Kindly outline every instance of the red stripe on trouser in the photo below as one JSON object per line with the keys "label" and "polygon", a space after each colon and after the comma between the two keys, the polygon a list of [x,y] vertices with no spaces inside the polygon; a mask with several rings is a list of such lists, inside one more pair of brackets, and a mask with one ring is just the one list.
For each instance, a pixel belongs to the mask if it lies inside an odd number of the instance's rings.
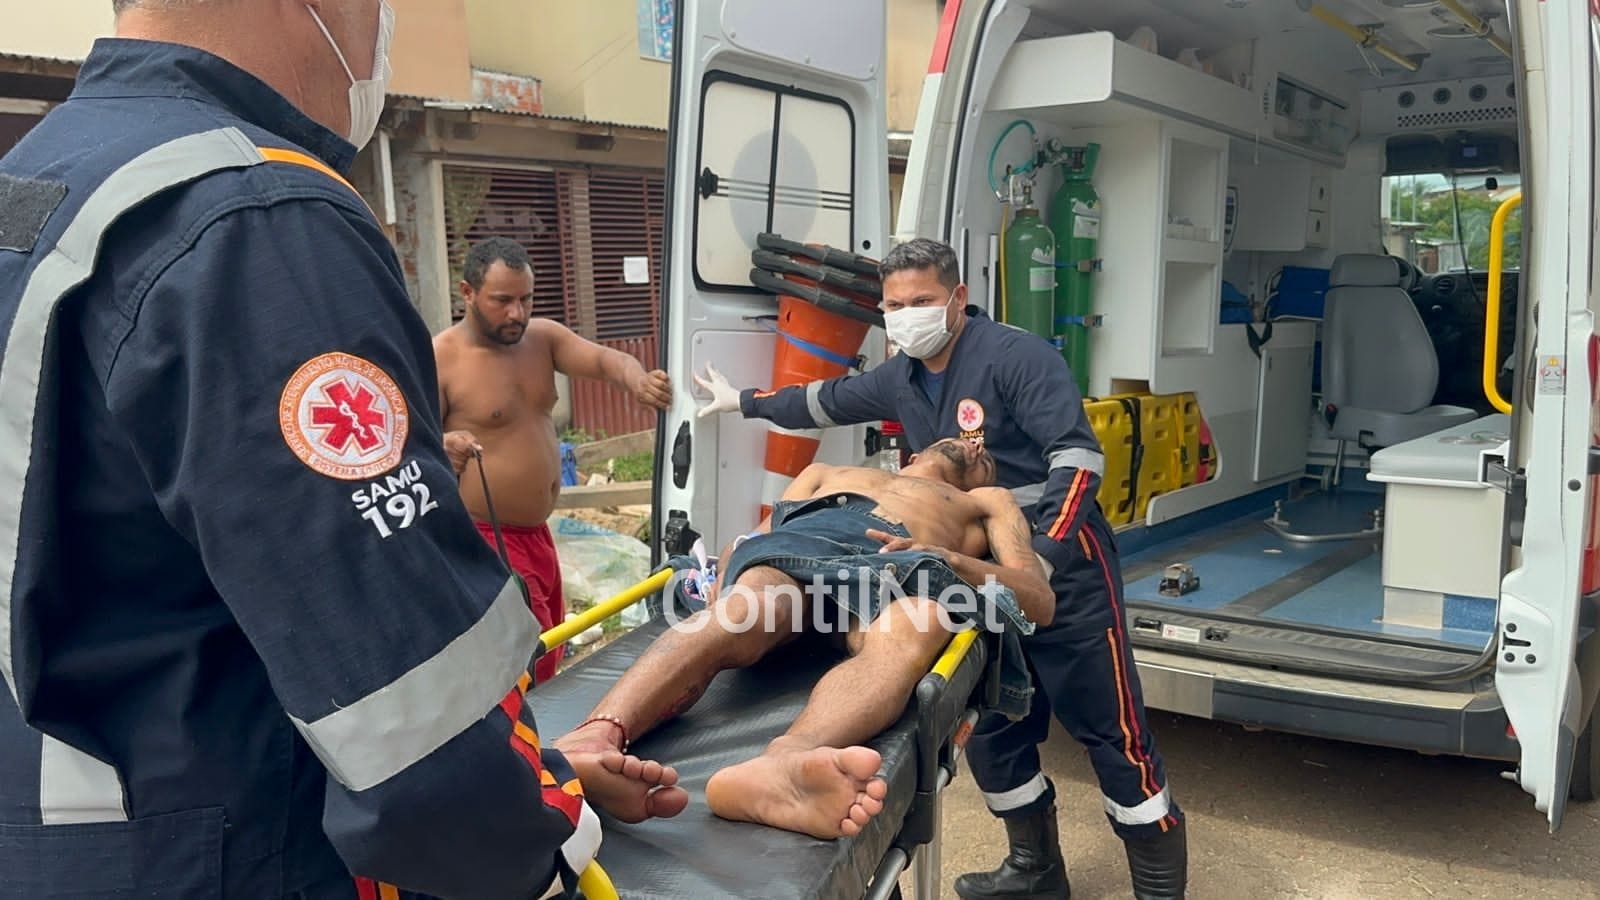
{"label": "red stripe on trouser", "polygon": [[1071,523],[1075,518],[1084,493],[1083,486],[1089,476],[1086,470],[1079,469],[1075,473],[1063,502],[1061,513],[1051,527],[1050,537],[1058,541],[1062,539],[1070,528]]}
{"label": "red stripe on trouser", "polygon": [[527,679],[523,679],[522,684],[512,689],[500,703],[499,708],[508,718],[512,726],[509,742],[513,750],[521,755],[541,780],[543,798],[546,805],[559,809],[568,819],[575,829],[581,817],[583,799],[562,790],[544,768],[537,748],[517,733],[516,727],[519,722]]}
{"label": "red stripe on trouser", "polygon": [[358,894],[358,900],[379,900],[377,883],[370,879],[364,878],[356,878],[355,883]]}
{"label": "red stripe on trouser", "polygon": [[[1113,627],[1107,630],[1112,656],[1119,703],[1119,721],[1129,742],[1124,747],[1125,755],[1141,771],[1141,788],[1147,798],[1157,796],[1162,788],[1155,783],[1153,765],[1143,745],[1143,738],[1134,701],[1134,693],[1123,663],[1125,642],[1124,624],[1114,583],[1107,564],[1106,556],[1097,536],[1086,529],[1082,533],[1086,533],[1095,549],[1095,556],[1104,580],[1109,598],[1113,606]],[[1176,824],[1176,818],[1168,814],[1159,821],[1163,831]]]}

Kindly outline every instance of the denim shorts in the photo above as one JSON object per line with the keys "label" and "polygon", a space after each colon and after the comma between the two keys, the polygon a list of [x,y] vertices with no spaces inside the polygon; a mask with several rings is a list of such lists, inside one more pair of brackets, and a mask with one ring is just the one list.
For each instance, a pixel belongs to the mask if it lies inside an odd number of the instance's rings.
{"label": "denim shorts", "polygon": [[801,501],[779,501],[773,506],[771,531],[741,541],[720,567],[724,592],[750,567],[766,565],[798,581],[804,596],[825,596],[832,601],[825,609],[836,613],[829,625],[853,618],[861,623],[872,623],[889,604],[904,597],[923,597],[939,602],[955,622],[970,622],[999,635],[1001,654],[1000,712],[1017,719],[1028,712],[1033,690],[1019,639],[1034,632],[1036,626],[1023,615],[1012,590],[996,582],[977,587],[961,579],[939,555],[918,551],[879,552],[883,544],[865,533],[872,529],[900,537],[911,537],[904,526],[875,514],[876,500],[861,495],[842,493]]}

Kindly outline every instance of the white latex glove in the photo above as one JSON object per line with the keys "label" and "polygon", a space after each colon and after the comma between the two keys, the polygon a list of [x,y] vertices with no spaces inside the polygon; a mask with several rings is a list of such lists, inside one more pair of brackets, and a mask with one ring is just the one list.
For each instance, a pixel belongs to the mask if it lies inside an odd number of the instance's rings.
{"label": "white latex glove", "polygon": [[706,370],[708,379],[703,379],[697,374],[693,374],[694,382],[712,395],[711,401],[699,409],[696,417],[701,418],[718,413],[740,411],[740,391],[732,386],[722,374],[716,370],[714,366],[708,363]]}

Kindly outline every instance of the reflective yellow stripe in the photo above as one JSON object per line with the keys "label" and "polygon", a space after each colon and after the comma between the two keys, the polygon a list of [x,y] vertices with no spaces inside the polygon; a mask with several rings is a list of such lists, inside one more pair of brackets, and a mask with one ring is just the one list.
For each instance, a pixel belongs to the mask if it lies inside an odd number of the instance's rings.
{"label": "reflective yellow stripe", "polygon": [[353,185],[331,168],[319,160],[306,154],[291,150],[279,148],[257,147],[265,160],[296,165],[315,170],[339,182],[354,192],[356,191]]}
{"label": "reflective yellow stripe", "polygon": [[531,747],[536,752],[540,752],[541,748],[538,736],[525,724],[519,720],[513,723],[513,732]]}

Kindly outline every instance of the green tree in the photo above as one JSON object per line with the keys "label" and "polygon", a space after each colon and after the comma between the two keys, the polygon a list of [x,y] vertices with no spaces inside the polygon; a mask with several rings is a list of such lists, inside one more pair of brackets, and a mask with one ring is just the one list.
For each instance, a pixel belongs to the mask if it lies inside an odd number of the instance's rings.
{"label": "green tree", "polygon": [[[1450,191],[1415,198],[1414,215],[1412,195],[1401,185],[1391,187],[1391,217],[1412,221],[1428,226],[1417,235],[1420,240],[1438,241],[1443,246],[1465,243],[1467,263],[1472,269],[1482,271],[1488,267],[1490,226],[1500,202],[1483,193],[1458,190],[1454,192],[1459,208],[1459,236],[1457,230],[1457,211]],[[1506,226],[1504,264],[1506,268],[1519,268],[1521,263],[1521,212],[1519,208],[1509,216]],[[1458,248],[1453,254],[1448,250],[1444,251],[1454,256],[1461,252]]]}

